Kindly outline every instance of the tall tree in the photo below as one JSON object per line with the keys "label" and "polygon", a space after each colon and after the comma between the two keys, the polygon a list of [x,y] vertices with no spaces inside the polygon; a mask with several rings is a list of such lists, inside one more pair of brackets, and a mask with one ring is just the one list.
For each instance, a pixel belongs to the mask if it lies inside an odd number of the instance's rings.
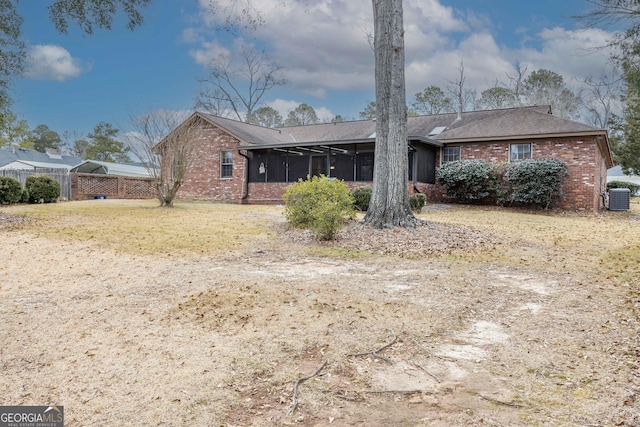
{"label": "tall tree", "polygon": [[45,152],[47,148],[59,149],[62,141],[59,134],[51,129],[45,124],[40,124],[33,130],[34,144],[34,150],[41,152]]}
{"label": "tall tree", "polygon": [[376,139],[372,193],[369,207],[363,222],[378,228],[389,228],[397,226],[412,227],[421,222],[413,214],[409,203],[408,178],[407,111],[405,85],[405,56],[402,0],[372,0],[374,21],[376,103],[377,116],[376,123]]}
{"label": "tall tree", "polygon": [[451,85],[449,91],[453,100],[456,111],[460,113],[475,109],[476,97],[476,92],[474,89],[470,89],[465,85],[466,83],[465,69],[463,60],[461,60],[458,69],[458,76],[456,80],[447,80]]}
{"label": "tall tree", "polygon": [[364,110],[359,113],[360,120],[361,119],[366,120],[370,120],[376,118],[377,113],[376,109],[376,105],[375,101],[370,101],[364,109]]}
{"label": "tall tree", "polygon": [[120,130],[114,128],[110,123],[102,122],[94,127],[94,131],[88,135],[89,144],[86,149],[85,154],[85,159],[109,162],[122,163],[130,162],[131,160],[127,153],[131,150],[124,143],[115,139]]}
{"label": "tall tree", "polygon": [[455,112],[452,101],[439,86],[431,85],[426,88],[421,92],[415,94],[415,101],[412,105],[413,109],[418,113],[430,115],[437,114]]}
{"label": "tall tree", "polygon": [[264,106],[256,110],[248,120],[249,123],[265,127],[273,128],[277,127],[281,127],[283,124],[283,119],[279,112],[273,108],[268,106]]}
{"label": "tall tree", "polygon": [[0,121],[4,115],[8,115],[11,102],[8,89],[13,78],[21,73],[23,69],[23,62],[25,55],[25,46],[20,38],[21,34],[21,27],[23,20],[18,14],[16,9],[14,0],[0,0]]}
{"label": "tall tree", "polygon": [[624,173],[629,174],[640,175],[640,69],[633,64],[624,63],[624,73],[626,84],[625,107],[622,120],[616,121],[613,127],[612,149],[614,153],[615,162],[621,165]]}
{"label": "tall tree", "polygon": [[518,61],[515,65],[516,74],[514,75],[507,73],[506,74],[510,82],[509,89],[513,92],[515,99],[516,106],[522,106],[523,87],[527,72],[528,67],[523,65]]}
{"label": "tall tree", "polygon": [[286,84],[286,80],[280,76],[282,67],[270,60],[269,56],[263,51],[256,51],[252,46],[245,46],[238,52],[239,58],[234,58],[232,54],[221,54],[210,63],[211,72],[207,77],[200,80],[202,87],[197,97],[196,105],[213,114],[220,115],[231,115],[241,121],[250,122],[257,106],[262,102],[264,97],[270,90]]}
{"label": "tall tree", "polygon": [[290,111],[285,122],[285,126],[296,126],[313,124],[317,124],[319,120],[315,111],[312,107],[305,103],[300,103],[294,110]]}
{"label": "tall tree", "polygon": [[188,174],[192,169],[196,159],[197,151],[203,142],[197,135],[201,119],[197,116],[193,116],[192,120],[188,120],[184,115],[164,110],[157,110],[145,114],[131,117],[131,123],[135,132],[130,133],[132,140],[129,141],[129,146],[134,154],[139,158],[154,182],[158,199],[161,207],[173,207],[175,199]]}
{"label": "tall tree", "polygon": [[616,48],[612,52],[612,58],[620,63],[631,61],[637,61],[640,56],[640,5],[638,0],[586,0],[595,7],[585,14],[576,16],[577,19],[582,21],[591,26],[600,27],[611,27],[615,30],[613,38],[608,41],[608,46]]}
{"label": "tall tree", "polygon": [[599,78],[587,77],[583,82],[585,88],[583,97],[584,101],[585,114],[584,118],[587,123],[603,129],[608,129],[611,124],[612,118],[616,111],[620,111],[622,106],[620,101],[623,95],[621,86],[622,80],[616,76],[615,72],[609,75],[603,74]]}
{"label": "tall tree", "polygon": [[67,130],[62,132],[62,137],[64,150],[69,154],[77,157],[84,158],[89,142],[84,139],[84,135],[82,133],[75,131],[69,131]]}
{"label": "tall tree", "polygon": [[523,86],[523,93],[526,105],[550,105],[554,114],[562,117],[574,119],[578,117],[582,103],[581,98],[577,95],[566,85],[562,76],[552,71],[544,69],[539,69],[531,73],[525,80]]}

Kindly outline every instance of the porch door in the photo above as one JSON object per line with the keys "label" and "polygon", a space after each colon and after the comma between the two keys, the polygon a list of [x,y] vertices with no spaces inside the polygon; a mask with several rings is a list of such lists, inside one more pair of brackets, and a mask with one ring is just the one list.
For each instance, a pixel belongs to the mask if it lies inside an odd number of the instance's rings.
{"label": "porch door", "polygon": [[326,155],[320,155],[316,156],[311,156],[311,176],[318,176],[323,175],[328,176],[327,157]]}

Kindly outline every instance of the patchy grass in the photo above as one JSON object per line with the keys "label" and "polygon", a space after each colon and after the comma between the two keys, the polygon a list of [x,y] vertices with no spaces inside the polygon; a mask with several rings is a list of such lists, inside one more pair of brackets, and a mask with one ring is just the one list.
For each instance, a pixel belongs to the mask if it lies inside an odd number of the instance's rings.
{"label": "patchy grass", "polygon": [[39,219],[32,230],[41,236],[72,241],[96,241],[118,251],[144,254],[205,255],[218,254],[241,249],[248,241],[267,239],[274,237],[269,224],[280,219],[279,208],[254,206],[247,212],[248,208],[236,204],[180,202],[173,208],[159,208],[156,201],[122,200],[93,200],[89,201],[36,205],[12,206],[7,212],[32,216]]}
{"label": "patchy grass", "polygon": [[[498,208],[454,206],[443,208],[427,206],[420,216],[428,225],[410,232],[347,227],[337,241],[321,243],[299,230],[286,230],[281,207],[179,202],[174,209],[158,209],[153,201],[99,200],[2,208],[2,214],[25,214],[37,221],[17,221],[15,228],[1,230],[7,262],[0,269],[0,322],[8,333],[0,335],[0,405],[63,402],[69,425],[101,425],[107,413],[111,424],[264,426],[273,425],[414,425],[635,425],[640,384],[638,263],[640,255],[640,204],[633,201],[631,213],[530,212]],[[290,414],[293,382],[314,373],[327,360],[324,370],[300,385],[297,412]],[[47,342],[42,341],[42,325],[47,325]],[[371,352],[389,344],[378,356]]]}
{"label": "patchy grass", "polygon": [[628,273],[636,272],[633,260],[640,261],[635,244],[640,238],[640,203],[633,203],[631,211],[617,213],[604,211],[597,214],[560,211],[547,212],[543,211],[520,211],[507,209],[486,207],[474,207],[455,205],[451,209],[428,211],[420,215],[421,219],[450,224],[469,226],[503,239],[506,243],[493,250],[472,256],[475,261],[526,266],[530,268],[555,271],[559,272],[589,270],[596,274],[607,274],[610,262],[620,259],[630,260],[619,267]]}

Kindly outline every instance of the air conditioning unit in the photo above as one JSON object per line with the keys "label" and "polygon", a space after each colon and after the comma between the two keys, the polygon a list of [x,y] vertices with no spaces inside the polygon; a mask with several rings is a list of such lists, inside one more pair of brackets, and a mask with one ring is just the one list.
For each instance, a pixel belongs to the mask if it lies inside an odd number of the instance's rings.
{"label": "air conditioning unit", "polygon": [[630,210],[630,190],[626,188],[615,188],[609,190],[609,210],[614,211],[626,211]]}

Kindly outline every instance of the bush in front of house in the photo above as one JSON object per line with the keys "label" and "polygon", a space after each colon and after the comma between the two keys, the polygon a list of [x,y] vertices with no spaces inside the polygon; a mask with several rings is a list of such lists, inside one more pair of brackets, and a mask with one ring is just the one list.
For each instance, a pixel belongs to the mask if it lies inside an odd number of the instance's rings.
{"label": "bush in front of house", "polygon": [[491,195],[490,188],[490,174],[491,166],[488,162],[481,160],[465,160],[444,163],[440,168],[437,175],[439,182],[446,191],[448,197],[457,199],[463,203],[468,203],[485,199]]}
{"label": "bush in front of house", "polygon": [[45,175],[31,175],[26,179],[25,188],[28,192],[29,196],[29,203],[53,203],[57,201],[61,191],[60,184],[54,179]]}
{"label": "bush in front of house", "polygon": [[365,186],[361,187],[356,187],[351,193],[354,200],[354,205],[355,209],[365,212],[368,210],[370,202],[372,190],[371,186]]}
{"label": "bush in front of house", "polygon": [[21,198],[22,192],[22,186],[20,182],[16,179],[9,177],[0,176],[0,204],[3,205],[14,204],[19,202]]}
{"label": "bush in front of house", "polygon": [[629,189],[632,196],[638,194],[639,191],[640,193],[640,184],[635,184],[630,182],[620,181],[611,181],[607,183],[607,190],[618,188],[625,188]]}
{"label": "bush in front of house", "polygon": [[21,193],[21,196],[20,203],[29,203],[29,193],[27,189],[25,188],[24,188]]}
{"label": "bush in front of house", "polygon": [[509,165],[505,178],[510,187],[510,194],[504,197],[505,201],[524,204],[529,205],[535,205],[547,209],[557,203],[563,197],[562,186],[568,175],[568,168],[567,164],[558,159],[550,158],[533,159],[514,162]]}
{"label": "bush in front of house", "polygon": [[347,186],[343,181],[335,179],[329,179],[322,175],[300,180],[287,188],[283,197],[285,204],[285,217],[290,224],[295,227],[311,229],[320,239],[333,241],[347,218],[354,218],[354,200]]}
{"label": "bush in front of house", "polygon": [[415,193],[410,196],[409,200],[412,211],[419,213],[425,205],[426,203],[426,197],[424,194],[420,193]]}

